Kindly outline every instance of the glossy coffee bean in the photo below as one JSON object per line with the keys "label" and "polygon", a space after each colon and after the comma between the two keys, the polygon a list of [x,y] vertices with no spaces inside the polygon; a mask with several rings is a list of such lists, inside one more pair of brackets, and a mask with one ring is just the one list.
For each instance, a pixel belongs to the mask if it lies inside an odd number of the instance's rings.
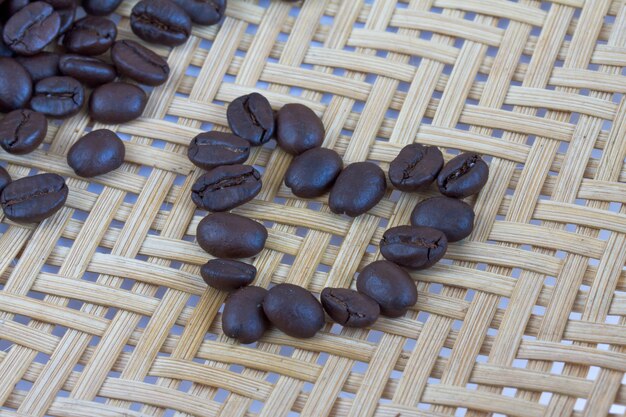
{"label": "glossy coffee bean", "polygon": [[296,285],[290,284],[278,284],[269,290],[263,302],[264,311],[270,322],[280,330],[290,336],[298,338],[309,338],[314,336],[323,326],[325,322],[324,310],[318,300],[306,289]]}
{"label": "glossy coffee bean", "polygon": [[151,50],[136,42],[131,40],[123,40],[115,43],[111,51],[111,58],[118,72],[122,75],[131,78],[140,83],[151,86],[157,86],[166,82],[170,73],[170,69],[167,61]]}
{"label": "glossy coffee bean", "polygon": [[144,110],[147,103],[147,97],[144,91],[136,85],[120,82],[113,82],[101,86],[94,90],[90,98],[89,109],[91,118],[99,122],[107,124],[118,124],[125,123],[140,117]]}
{"label": "glossy coffee bean", "polygon": [[274,114],[269,102],[265,97],[257,93],[251,93],[251,94],[240,97],[231,102],[227,109],[227,120],[232,131],[238,136],[247,140],[254,146],[259,146],[269,141],[274,132]]}
{"label": "glossy coffee bean", "polygon": [[33,151],[44,141],[47,131],[48,126],[46,117],[42,114],[26,109],[16,110],[8,114],[0,122],[0,146],[7,152],[14,154],[25,154]]}
{"label": "glossy coffee bean", "polygon": [[0,58],[0,112],[10,112],[10,111],[23,108],[27,106],[32,94],[32,81],[27,71],[13,58]]}
{"label": "glossy coffee bean", "polygon": [[202,265],[200,273],[205,282],[210,286],[217,289],[225,291],[232,291],[251,284],[254,280],[258,271],[253,265],[239,261],[227,259],[213,259]]}
{"label": "glossy coffee bean", "polygon": [[259,340],[269,327],[269,322],[263,310],[263,301],[268,291],[263,288],[254,286],[249,286],[240,289],[230,295],[225,302],[222,318],[222,328],[225,335],[232,338],[237,339],[240,343],[247,344],[253,343]]}
{"label": "glossy coffee bean", "polygon": [[122,141],[114,132],[104,129],[100,129],[91,132],[81,138],[71,147],[67,155],[67,162],[77,175],[88,178],[104,174],[112,171],[121,166],[124,161],[125,153],[125,147]]}
{"label": "glossy coffee bean", "polygon": [[2,191],[11,181],[11,178],[9,173],[7,172],[5,168],[1,167],[0,168],[0,195]]}
{"label": "glossy coffee bean", "polygon": [[488,180],[489,172],[488,166],[478,154],[474,153],[463,153],[450,160],[440,172],[437,181],[440,192],[444,195],[455,198],[463,198],[477,193],[481,190]]}
{"label": "glossy coffee bean", "polygon": [[475,214],[471,206],[461,200],[442,196],[428,199],[417,204],[411,215],[411,224],[415,226],[425,226],[440,230],[446,235],[448,242],[455,242],[463,239],[470,235],[473,230]]}
{"label": "glossy coffee bean", "polygon": [[218,167],[199,177],[192,187],[192,200],[198,207],[209,211],[216,212],[227,211],[244,204],[252,199],[261,191],[262,185],[261,175],[254,167],[246,165],[226,165]]}
{"label": "glossy coffee bean", "polygon": [[83,55],[98,55],[102,54],[111,48],[117,36],[117,28],[113,21],[103,17],[88,16],[75,22],[65,35],[63,39],[63,44],[67,51],[71,53]]}
{"label": "glossy coffee bean", "polygon": [[262,224],[245,217],[229,213],[213,213],[202,219],[198,225],[196,236],[199,246],[214,257],[223,258],[246,258],[256,256],[264,247],[268,234],[267,230]]}
{"label": "glossy coffee bean", "polygon": [[32,56],[19,56],[15,58],[26,70],[29,74],[33,82],[35,83],[43,79],[59,75],[59,62],[60,58],[59,54],[48,52],[42,52]]}
{"label": "glossy coffee bean", "polygon": [[382,260],[374,262],[363,269],[360,273],[357,280],[357,291],[370,297],[378,303],[380,307],[381,314],[390,317],[398,317],[404,315],[417,301],[417,290],[415,284],[407,272],[392,262]]}
{"label": "glossy coffee bean", "polygon": [[347,327],[355,327],[359,328],[371,326],[378,319],[380,312],[380,308],[377,302],[368,296],[350,289],[340,288],[325,288],[322,292],[320,298],[325,311],[335,322]]}
{"label": "glossy coffee bean", "polygon": [[232,134],[218,131],[212,131],[199,134],[190,143],[188,149],[188,157],[193,164],[207,171],[222,165],[229,165],[240,164],[244,162],[248,159],[250,150],[250,145],[248,141]]}
{"label": "glossy coffee bean", "polygon": [[64,206],[68,193],[68,189],[63,178],[60,175],[47,173],[23,178],[13,181],[4,188],[0,197],[0,205],[4,211],[6,217],[13,221],[22,223],[37,222],[41,221],[51,216]]}
{"label": "glossy coffee bean", "polygon": [[59,32],[61,23],[59,14],[49,4],[39,1],[30,4],[26,6],[13,15],[7,22],[4,28],[3,37],[4,41],[12,50],[21,55],[33,55],[40,52],[50,43],[55,39]]}
{"label": "glossy coffee bean", "polygon": [[370,162],[359,162],[351,164],[343,170],[337,179],[330,193],[329,200],[329,206],[332,212],[338,214],[347,214],[348,216],[355,217],[365,213],[374,207],[382,198],[386,190],[386,183],[385,174],[379,166]]}
{"label": "glossy coffee bean", "polygon": [[78,81],[70,77],[61,76],[47,78],[40,81],[36,84],[30,104],[31,109],[51,117],[60,118],[65,118],[70,117],[78,113],[81,109],[84,102],[85,93],[82,85]]}
{"label": "glossy coffee bean", "polygon": [[170,0],[140,0],[133,8],[131,14],[131,27],[134,33],[140,38],[148,42],[162,44],[168,46],[177,46],[183,44],[190,36],[192,27],[190,18],[184,10]]}
{"label": "glossy coffee bean", "polygon": [[59,64],[59,68],[62,74],[74,78],[90,87],[94,87],[111,82],[116,78],[117,74],[115,68],[111,65],[97,58],[93,57],[78,55],[63,55],[60,60]]}
{"label": "glossy coffee bean", "polygon": [[285,105],[281,108],[276,117],[276,136],[278,145],[285,151],[293,155],[298,155],[310,149],[316,148],[321,146],[325,135],[325,128],[320,118],[309,108],[301,104],[294,103]]}
{"label": "glossy coffee bean", "polygon": [[201,25],[212,25],[218,23],[224,15],[227,5],[227,0],[172,0],[177,4],[190,16],[193,23]]}
{"label": "glossy coffee bean", "polygon": [[435,264],[445,255],[447,248],[447,240],[445,235],[442,231],[428,227],[416,226],[397,226],[396,227],[386,230],[380,243],[380,249],[381,253],[385,259],[410,269],[423,269],[428,268]]}
{"label": "glossy coffee bean", "polygon": [[442,168],[444,163],[443,155],[437,147],[418,144],[412,144],[403,148],[395,159],[390,163],[389,170],[389,178],[391,183],[399,190],[407,192],[412,192],[422,190],[426,188],[436,179],[438,174]]}
{"label": "glossy coffee bean", "polygon": [[100,16],[105,16],[113,13],[122,2],[124,0],[82,0],[82,6],[87,13],[91,15]]}
{"label": "glossy coffee bean", "polygon": [[285,175],[285,185],[290,188],[294,195],[303,198],[314,198],[322,195],[330,190],[341,171],[343,167],[343,162],[340,156],[333,150],[325,148],[314,148],[305,152],[293,159]]}

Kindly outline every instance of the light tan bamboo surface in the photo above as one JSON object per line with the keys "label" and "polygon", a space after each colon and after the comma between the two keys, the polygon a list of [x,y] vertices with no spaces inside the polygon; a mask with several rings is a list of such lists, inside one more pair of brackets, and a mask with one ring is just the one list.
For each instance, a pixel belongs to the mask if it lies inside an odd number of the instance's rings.
{"label": "light tan bamboo surface", "polygon": [[[44,170],[66,176],[70,194],[65,208],[39,225],[18,225],[2,219],[0,248],[0,417],[35,416],[73,417],[116,416],[282,416],[415,417],[508,415],[517,417],[626,415],[626,71],[626,0],[307,0],[303,3],[229,0],[227,16],[220,26],[196,27],[189,42],[172,50],[153,46],[171,65],[171,79],[151,92],[148,107],[140,120],[113,128],[127,140],[127,161],[120,170],[88,181],[75,176],[64,160],[70,146],[94,125],[85,113],[50,128],[45,146],[24,157],[0,153],[14,179]],[[276,109],[289,102],[304,102],[321,116],[327,130],[324,146],[338,150],[346,163],[373,160],[386,169],[401,147],[414,142],[440,146],[448,159],[461,150],[483,153],[491,166],[490,180],[479,196],[468,199],[477,213],[476,228],[468,240],[451,245],[444,262],[429,270],[413,273],[419,292],[418,304],[403,318],[379,320],[371,330],[344,329],[329,322],[314,339],[298,340],[272,329],[258,344],[242,346],[222,334],[220,312],[226,293],[206,288],[198,269],[209,257],[195,244],[195,228],[204,214],[191,203],[190,187],[201,172],[186,159],[187,143],[201,130],[226,129],[225,107],[234,97],[261,90]],[[354,287],[356,272],[379,256],[377,245],[386,227],[407,224],[415,203],[436,193],[435,189],[415,195],[388,191],[381,204],[356,220],[331,214],[325,196],[313,202],[296,199],[282,182],[291,157],[273,146],[254,149],[250,161],[264,170],[262,194],[234,212],[262,221],[269,229],[267,248],[253,261],[259,272],[256,284],[264,287],[283,282],[299,284],[318,294],[325,286]],[[133,38],[128,17],[134,1],[125,1],[119,9],[121,38]]]}

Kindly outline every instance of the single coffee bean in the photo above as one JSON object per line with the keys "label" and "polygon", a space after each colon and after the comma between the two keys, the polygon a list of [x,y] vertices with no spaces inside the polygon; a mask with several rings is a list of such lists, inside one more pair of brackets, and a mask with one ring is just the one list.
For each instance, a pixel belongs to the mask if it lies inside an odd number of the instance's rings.
{"label": "single coffee bean", "polygon": [[138,37],[148,42],[157,43],[169,46],[177,46],[186,42],[190,35],[192,26],[190,17],[183,9],[171,1],[167,0],[140,0],[133,8],[131,12],[131,29]]}
{"label": "single coffee bean", "polygon": [[368,296],[350,289],[340,288],[326,288],[322,291],[320,299],[325,311],[336,322],[347,327],[355,327],[359,328],[371,326],[378,318],[380,313],[380,308],[377,302]]}
{"label": "single coffee bean", "polygon": [[192,187],[192,200],[199,207],[206,210],[214,212],[227,211],[246,203],[251,200],[261,191],[262,185],[261,175],[254,167],[246,165],[226,165],[218,167],[199,177]]}
{"label": "single coffee bean", "polygon": [[324,310],[318,300],[306,289],[296,285],[283,283],[275,286],[269,290],[263,302],[263,308],[266,315],[270,322],[283,332],[290,336],[298,338],[309,338],[314,336],[323,326],[325,322]]}
{"label": "single coffee bean", "polygon": [[7,152],[14,154],[25,154],[33,151],[42,143],[45,138],[48,126],[46,117],[42,114],[26,109],[16,110],[8,114],[0,122],[0,146]]}
{"label": "single coffee bean", "polygon": [[461,200],[442,196],[428,199],[417,204],[411,215],[411,224],[415,226],[425,226],[440,230],[446,235],[448,242],[455,242],[463,239],[470,235],[473,230],[475,214],[471,206]]}
{"label": "single coffee bean", "polygon": [[438,187],[441,193],[449,197],[458,198],[463,198],[478,193],[486,183],[489,175],[489,167],[477,153],[463,153],[449,161],[439,174],[437,181]]}
{"label": "single coffee bean", "polygon": [[13,221],[21,223],[39,222],[51,216],[64,206],[68,193],[68,189],[63,178],[56,174],[47,173],[23,178],[13,181],[4,188],[0,197],[0,205],[4,211],[6,217]]}
{"label": "single coffee bean", "polygon": [[301,104],[293,103],[282,107],[278,113],[276,119],[276,135],[278,145],[285,151],[293,155],[298,155],[310,149],[320,147],[324,139],[325,133],[325,128],[320,118],[309,108]]}
{"label": "single coffee bean", "polygon": [[227,120],[232,131],[238,136],[247,140],[254,146],[259,146],[269,141],[274,132],[274,114],[269,102],[265,97],[257,93],[251,93],[240,97],[231,102],[227,109]]}
{"label": "single coffee bean", "polygon": [[[59,15],[60,21],[59,35],[65,33],[70,29],[74,22],[76,17],[76,13],[77,9],[76,0],[72,0],[69,5],[64,7],[58,6],[53,6],[55,10]],[[52,5],[50,0],[44,0]]]}
{"label": "single coffee bean", "polygon": [[15,52],[21,55],[33,55],[39,53],[50,43],[55,39],[59,32],[61,23],[59,14],[48,3],[37,1],[26,6],[13,15],[7,22],[4,28],[3,37],[5,43]]}
{"label": "single coffee bean", "polygon": [[385,259],[410,269],[423,269],[428,268],[435,264],[445,255],[447,248],[447,240],[445,235],[442,231],[428,227],[416,226],[397,226],[396,227],[386,230],[380,243],[380,250]]}
{"label": "single coffee bean", "polygon": [[263,335],[269,327],[269,322],[263,310],[263,301],[268,291],[264,288],[253,286],[249,286],[240,289],[230,295],[225,302],[222,318],[222,328],[225,335],[238,340],[241,344],[249,344],[258,341]]}
{"label": "single coffee bean", "polygon": [[117,28],[113,21],[103,17],[89,16],[77,21],[73,25],[65,35],[63,40],[63,44],[70,53],[85,55],[100,55],[107,51],[113,44],[117,35]]}
{"label": "single coffee bean", "polygon": [[408,310],[412,306],[417,302],[417,290],[415,284],[407,272],[392,262],[382,260],[371,263],[360,272],[357,281],[357,290],[361,293],[373,298],[379,305],[381,314],[390,317],[398,317],[404,315]]}
{"label": "single coffee bean", "polygon": [[15,58],[26,70],[29,74],[33,82],[35,83],[43,79],[59,75],[59,62],[60,58],[59,54],[48,52],[42,52],[32,56],[18,56]]}
{"label": "single coffee bean", "polygon": [[255,256],[264,248],[268,233],[266,228],[261,224],[245,217],[229,213],[213,213],[202,219],[198,225],[196,238],[200,247],[213,256],[221,258],[246,258]]}
{"label": "single coffee bean", "polygon": [[14,58],[0,58],[0,112],[10,112],[10,111],[23,108],[27,106],[32,94],[32,81],[27,71]]}
{"label": "single coffee bean", "polygon": [[379,166],[370,162],[360,162],[351,164],[340,173],[330,193],[329,200],[329,206],[332,212],[338,214],[347,214],[348,216],[355,217],[365,213],[374,207],[383,198],[386,188],[386,183],[385,174]]}
{"label": "single coffee bean", "polygon": [[115,43],[111,51],[111,58],[119,73],[145,85],[156,86],[165,83],[169,75],[170,69],[167,61],[151,50],[136,42],[131,40],[123,40]]}
{"label": "single coffee bean", "polygon": [[122,2],[122,0],[82,0],[82,6],[86,12],[91,15],[102,16],[108,15],[113,13],[116,9]]}
{"label": "single coffee bean", "polygon": [[248,141],[232,134],[218,131],[212,131],[199,134],[191,141],[188,150],[188,157],[193,164],[207,171],[222,165],[229,165],[240,164],[244,162],[248,159],[250,150],[250,145]]}
{"label": "single coffee bean", "polygon": [[426,146],[414,143],[403,148],[395,159],[390,163],[389,170],[389,178],[391,183],[399,190],[407,192],[412,192],[422,190],[428,187],[437,177],[444,163],[443,155],[437,147],[431,146]]}
{"label": "single coffee bean", "polygon": [[59,68],[62,74],[74,78],[90,87],[94,87],[111,82],[116,78],[117,74],[115,68],[111,65],[97,58],[93,57],[77,55],[63,55],[59,62]]}
{"label": "single coffee bean", "polygon": [[84,98],[85,94],[83,86],[76,79],[69,77],[62,77],[60,76],[47,78],[40,81],[35,85],[34,93],[30,103],[31,109],[51,117],[60,118],[65,118],[70,117],[78,113],[81,109],[84,102]]}
{"label": "single coffee bean", "polygon": [[214,288],[225,291],[232,291],[251,284],[254,280],[258,271],[253,265],[239,261],[227,259],[212,259],[201,267],[201,276],[208,285]]}
{"label": "single coffee bean", "polygon": [[212,25],[218,23],[224,15],[227,4],[227,0],[172,0],[177,4],[190,16],[193,23],[201,25]]}
{"label": "single coffee bean", "polygon": [[5,168],[1,167],[0,168],[0,193],[1,195],[3,189],[11,182],[11,178],[9,173],[7,172]]}
{"label": "single coffee bean", "polygon": [[144,91],[136,85],[120,82],[113,82],[101,86],[94,90],[91,96],[89,105],[90,115],[93,120],[107,124],[118,124],[125,123],[140,117],[144,110],[147,103],[147,97]]}
{"label": "single coffee bean", "polygon": [[2,34],[4,30],[4,26],[1,21],[0,24],[0,57],[11,57],[15,54],[4,41]]}
{"label": "single coffee bean", "polygon": [[88,178],[104,174],[113,171],[122,165],[125,155],[125,147],[121,139],[112,131],[105,129],[99,129],[91,132],[81,138],[71,147],[67,155],[67,162],[77,175]]}
{"label": "single coffee bean", "polygon": [[343,167],[343,162],[341,158],[334,150],[325,148],[314,148],[303,153],[294,158],[289,167],[285,175],[285,185],[290,188],[294,195],[303,198],[314,198],[322,195],[330,190],[341,171]]}

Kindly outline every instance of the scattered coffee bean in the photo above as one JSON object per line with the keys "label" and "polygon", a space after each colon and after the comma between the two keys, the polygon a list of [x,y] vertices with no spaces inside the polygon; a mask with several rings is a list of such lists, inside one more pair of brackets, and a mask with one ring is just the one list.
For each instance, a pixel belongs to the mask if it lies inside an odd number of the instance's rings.
{"label": "scattered coffee bean", "polygon": [[411,224],[415,226],[424,226],[434,228],[443,232],[446,236],[448,242],[455,242],[463,239],[470,235],[473,230],[475,214],[471,206],[461,200],[442,196],[428,199],[423,201],[416,205],[411,215]]}
{"label": "scattered coffee bean", "polygon": [[18,56],[15,58],[26,70],[29,74],[32,80],[35,83],[43,79],[59,75],[59,62],[60,58],[59,54],[48,52],[42,52],[32,56]]}
{"label": "scattered coffee bean", "polygon": [[248,141],[232,134],[218,131],[212,131],[199,134],[191,141],[188,150],[188,157],[193,164],[207,171],[222,165],[229,165],[240,164],[244,162],[248,159],[250,150],[250,145]]}
{"label": "scattered coffee bean", "polygon": [[227,109],[227,120],[232,131],[238,136],[247,140],[254,146],[259,146],[269,141],[274,132],[274,114],[269,102],[265,97],[257,93],[251,93],[251,94],[240,97],[231,102]]}
{"label": "scattered coffee bean", "polygon": [[67,155],[67,162],[77,175],[88,178],[104,174],[113,171],[122,165],[125,155],[125,147],[121,139],[112,131],[105,129],[101,129],[90,132],[77,141],[70,149]]}
{"label": "scattered coffee bean", "polygon": [[261,224],[245,217],[229,213],[212,213],[201,220],[197,228],[197,240],[201,248],[213,256],[221,258],[246,258],[255,256],[264,248],[268,233],[266,228]]}
{"label": "scattered coffee bean", "polygon": [[201,267],[201,275],[205,282],[210,286],[217,289],[227,291],[232,291],[251,284],[254,280],[258,271],[253,265],[239,261],[227,259],[212,259]]}
{"label": "scattered coffee bean", "polygon": [[67,50],[71,53],[83,55],[98,55],[102,54],[111,48],[117,36],[117,28],[113,21],[103,17],[88,16],[75,22],[65,35],[63,40],[63,44]]}
{"label": "scattered coffee bean", "polygon": [[486,183],[489,175],[489,167],[477,153],[463,153],[449,161],[439,174],[437,181],[440,192],[444,195],[455,198],[463,198],[478,193]]}
{"label": "scattered coffee bean", "polygon": [[39,1],[29,4],[11,16],[5,25],[3,35],[4,41],[12,50],[21,55],[33,55],[40,52],[50,43],[55,39],[59,32],[61,23],[59,14],[49,4]]}
{"label": "scattered coffee bean", "polygon": [[370,162],[359,162],[351,164],[343,170],[337,179],[330,193],[329,200],[329,206],[332,212],[338,214],[347,214],[348,216],[355,217],[365,213],[374,207],[383,198],[386,188],[386,183],[385,174],[379,166]]}
{"label": "scattered coffee bean", "polygon": [[415,284],[407,272],[392,262],[382,260],[371,263],[360,272],[357,281],[357,291],[372,298],[379,304],[381,313],[382,314],[389,317],[398,317],[404,315],[408,310],[412,306],[417,302],[417,290]]}
{"label": "scattered coffee bean", "polygon": [[118,72],[122,75],[131,78],[140,83],[151,86],[157,86],[165,83],[169,75],[170,69],[167,61],[151,50],[132,40],[123,40],[115,43],[111,51],[111,58]]}
{"label": "scattered coffee bean", "polygon": [[5,168],[1,167],[0,168],[0,193],[1,195],[3,189],[11,182],[11,178],[9,173],[7,172]]}
{"label": "scattered coffee bean", "polygon": [[336,322],[347,327],[355,327],[359,328],[371,326],[378,318],[380,313],[380,308],[377,302],[368,296],[350,289],[340,288],[326,288],[322,291],[320,299],[325,311]]}
{"label": "scattered coffee bean", "polygon": [[435,264],[445,255],[447,248],[447,240],[445,234],[439,230],[428,227],[416,226],[399,226],[386,230],[380,243],[380,250],[382,255],[388,260],[406,268],[415,269],[423,269],[428,268]]}
{"label": "scattered coffee bean", "polygon": [[261,190],[262,184],[261,175],[254,167],[247,165],[226,165],[218,167],[199,177],[192,187],[192,200],[199,207],[209,211],[216,212],[227,211],[246,203],[254,198]]}
{"label": "scattered coffee bean", "polygon": [[116,78],[117,74],[115,68],[111,65],[97,58],[93,57],[77,55],[65,55],[60,58],[59,67],[62,74],[74,78],[90,87],[94,87],[111,82]]}
{"label": "scattered coffee bean", "polygon": [[101,16],[105,16],[113,13],[116,9],[122,2],[122,0],[83,0],[82,5],[84,9],[88,14],[92,15]]}
{"label": "scattered coffee bean", "polygon": [[33,151],[42,143],[46,135],[48,126],[46,117],[42,114],[26,109],[22,109],[13,111],[5,116],[0,122],[0,146],[6,151],[13,154],[25,154]]}
{"label": "scattered coffee bean", "polygon": [[285,151],[293,155],[298,155],[310,149],[320,147],[324,139],[325,133],[325,129],[323,124],[319,117],[309,108],[301,104],[294,103],[283,106],[278,113],[276,117],[276,135],[278,145]]}
{"label": "scattered coffee bean", "polygon": [[341,158],[334,150],[325,148],[314,148],[305,152],[293,159],[285,175],[285,185],[290,188],[294,195],[303,198],[314,198],[322,195],[330,190],[341,171],[343,167],[343,162]]}
{"label": "scattered coffee bean", "polygon": [[218,23],[224,15],[226,8],[227,0],[172,0],[177,4],[184,9],[194,23],[201,25],[212,25]]}
{"label": "scattered coffee bean", "polygon": [[89,105],[90,111],[90,116],[96,121],[107,124],[118,124],[125,123],[140,117],[147,103],[147,97],[144,91],[136,85],[120,82],[113,82],[101,86],[94,90],[91,96]]}
{"label": "scattered coffee bean", "polygon": [[0,197],[0,204],[7,218],[16,222],[24,223],[37,222],[41,221],[51,216],[64,206],[68,193],[68,189],[63,178],[56,174],[46,173],[22,178],[12,182],[5,187]]}
{"label": "scattered coffee bean", "polygon": [[438,174],[442,168],[444,163],[443,155],[437,147],[418,144],[412,144],[403,148],[395,159],[390,163],[389,170],[389,178],[391,183],[399,190],[407,192],[412,192],[422,190],[426,188],[436,179]]}
{"label": "scattered coffee bean", "polygon": [[263,288],[254,286],[249,286],[240,289],[230,295],[225,302],[222,318],[222,328],[225,335],[232,338],[237,339],[240,343],[249,344],[258,341],[269,327],[269,323],[263,309],[263,301],[266,296],[268,291]]}
{"label": "scattered coffee bean", "polygon": [[76,79],[69,77],[49,77],[38,82],[35,86],[34,93],[30,103],[31,109],[49,116],[57,118],[64,118],[72,116],[78,113],[81,109],[84,102],[84,98],[85,94],[83,86]]}
{"label": "scattered coffee bean", "polygon": [[134,33],[140,38],[148,42],[157,43],[169,46],[177,46],[183,44],[190,36],[192,27],[189,15],[180,7],[171,1],[167,0],[140,0],[133,8],[131,12],[131,27]]}
{"label": "scattered coffee bean", "polygon": [[0,58],[0,112],[8,112],[26,107],[32,95],[32,82],[28,73],[14,58]]}
{"label": "scattered coffee bean", "polygon": [[266,315],[272,324],[285,333],[290,336],[298,338],[309,338],[314,336],[323,326],[325,322],[324,310],[316,298],[306,289],[296,285],[290,284],[278,284],[269,290],[263,302],[263,308]]}

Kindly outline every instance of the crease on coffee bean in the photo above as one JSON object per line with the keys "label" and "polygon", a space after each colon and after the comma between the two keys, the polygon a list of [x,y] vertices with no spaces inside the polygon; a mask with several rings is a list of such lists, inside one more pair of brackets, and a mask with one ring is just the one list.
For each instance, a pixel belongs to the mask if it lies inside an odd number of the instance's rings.
{"label": "crease on coffee bean", "polygon": [[157,18],[149,15],[150,14],[144,14],[134,13],[133,15],[138,21],[165,31],[168,32],[181,33],[188,37],[189,33],[185,29],[179,26],[172,26],[168,24],[163,22]]}
{"label": "crease on coffee bean", "polygon": [[443,184],[443,188],[446,189],[449,182],[458,178],[464,175],[472,169],[475,165],[478,160],[479,156],[475,154],[463,161],[463,163],[461,167],[455,170],[444,179]]}
{"label": "crease on coffee bean", "polygon": [[34,193],[28,194],[23,195],[18,198],[15,198],[7,201],[3,201],[2,204],[8,206],[12,206],[21,203],[25,201],[43,196],[49,194],[61,192],[64,188],[66,184],[62,184],[60,188],[56,189],[58,187],[52,186],[51,190],[50,188],[46,188],[42,190],[39,190]]}
{"label": "crease on coffee bean", "polygon": [[414,160],[409,163],[403,170],[403,175],[402,182],[404,182],[408,179],[410,179],[414,169],[416,168],[419,163],[423,160],[424,156],[423,152],[419,152],[419,153]]}
{"label": "crease on coffee bean", "polygon": [[194,151],[193,156],[197,155],[200,150],[199,147],[203,146],[204,147],[210,147],[217,148],[220,150],[225,150],[234,153],[245,153],[247,149],[244,147],[240,147],[232,145],[221,143],[214,143],[206,142],[202,143],[199,139],[196,142],[196,147]]}
{"label": "crease on coffee bean", "polygon": [[41,26],[41,23],[50,17],[52,13],[45,15],[40,15],[35,17],[34,21],[32,21],[18,33],[18,38],[14,39],[10,39],[9,46],[15,46],[16,44],[20,44],[27,45],[23,40],[27,35],[30,30],[37,25]]}
{"label": "crease on coffee bean", "polygon": [[144,60],[154,67],[158,68],[165,74],[169,73],[169,68],[167,64],[158,64],[153,57],[148,54],[144,53],[129,42],[126,41],[122,41],[122,44],[131,50],[135,55]]}
{"label": "crease on coffee bean", "polygon": [[261,178],[253,171],[234,177],[223,178],[214,182],[203,185],[203,186],[198,192],[202,197],[205,192],[213,192],[228,188],[235,187],[249,182],[249,178],[253,177],[256,182]]}
{"label": "crease on coffee bean", "polygon": [[24,125],[26,125],[30,120],[30,114],[27,112],[23,111],[20,113],[22,117],[18,125],[15,129],[13,136],[13,140],[6,145],[10,148],[14,146],[18,141],[19,143],[19,137],[20,131]]}
{"label": "crease on coffee bean", "polygon": [[250,117],[252,124],[260,128],[263,132],[261,136],[264,137],[267,131],[267,129],[263,126],[262,126],[260,122],[249,105],[250,98],[249,96],[244,99],[242,104],[247,115]]}
{"label": "crease on coffee bean", "polygon": [[383,236],[382,243],[383,245],[400,243],[407,244],[411,246],[422,247],[430,249],[434,249],[439,247],[439,243],[441,239],[438,239],[434,242],[430,242],[423,238],[419,237],[414,237],[401,235],[399,236]]}
{"label": "crease on coffee bean", "polygon": [[342,307],[342,309],[348,313],[348,318],[340,323],[338,323],[342,325],[346,325],[349,321],[350,322],[352,318],[359,319],[366,317],[366,315],[356,311],[353,311],[350,307],[347,302],[340,298],[331,290],[329,293],[329,297],[331,298],[338,304]]}

